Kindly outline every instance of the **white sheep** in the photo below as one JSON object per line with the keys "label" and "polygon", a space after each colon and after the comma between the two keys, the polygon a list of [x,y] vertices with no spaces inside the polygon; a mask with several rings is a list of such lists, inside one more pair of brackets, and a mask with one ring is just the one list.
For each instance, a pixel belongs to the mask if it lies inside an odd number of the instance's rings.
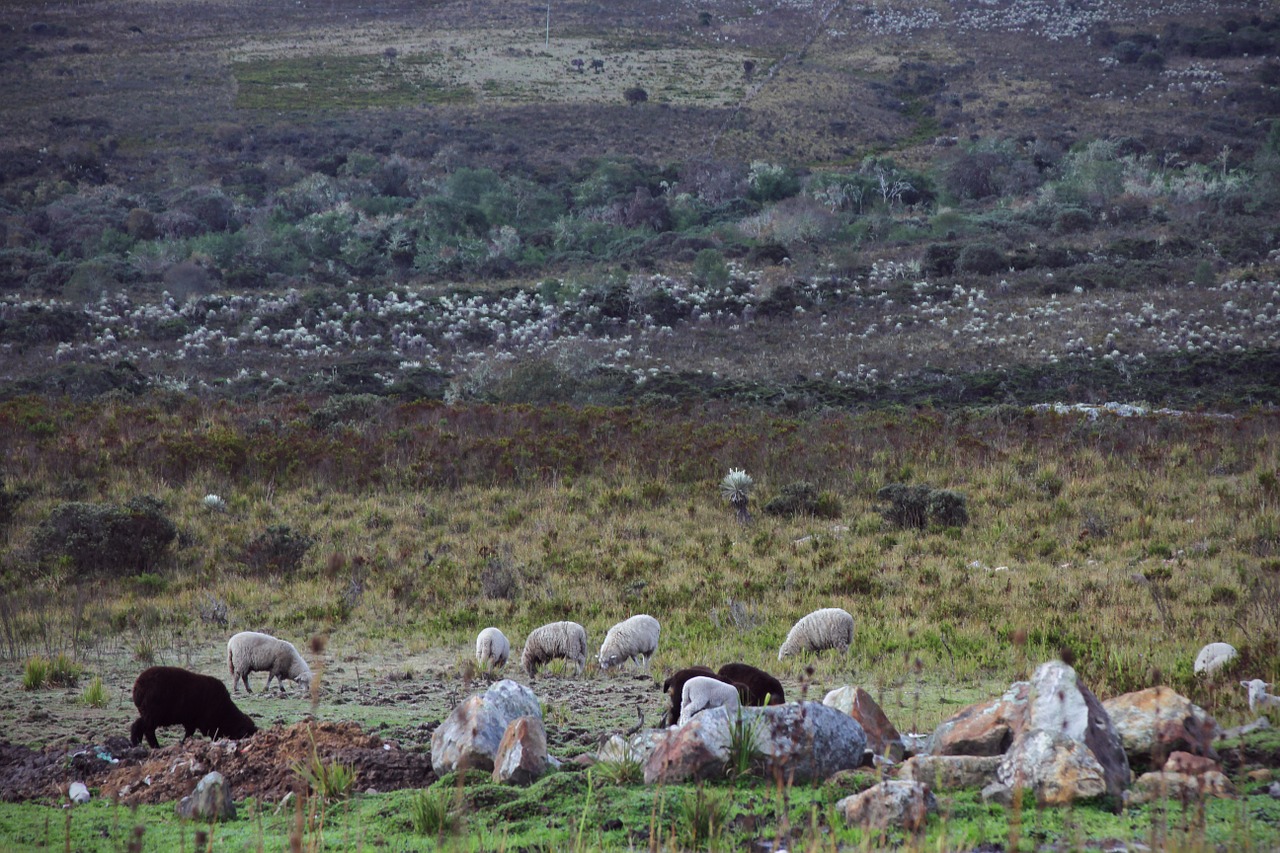
{"label": "white sheep", "polygon": [[714,677],[697,676],[685,682],[682,692],[681,708],[678,725],[686,724],[694,715],[711,708],[723,707],[732,715],[736,714],[740,706],[738,687]]}
{"label": "white sheep", "polygon": [[1248,692],[1248,702],[1251,713],[1265,713],[1273,709],[1280,709],[1280,696],[1274,695],[1267,692],[1267,688],[1275,686],[1260,679],[1254,679],[1250,681],[1241,681],[1240,683]]}
{"label": "white sheep", "polygon": [[831,648],[845,653],[853,642],[854,622],[852,615],[840,608],[824,608],[813,612],[803,617],[793,625],[779,651],[778,660],[807,651],[817,652]]}
{"label": "white sheep", "polygon": [[487,627],[478,634],[476,642],[476,657],[479,664],[483,667],[487,666],[493,668],[505,666],[508,660],[510,652],[510,643],[503,633],[496,627]]}
{"label": "white sheep", "polygon": [[238,693],[239,683],[243,681],[246,691],[252,693],[247,677],[253,672],[268,671],[268,677],[265,689],[269,689],[271,680],[276,678],[280,691],[284,693],[283,680],[287,678],[304,687],[310,686],[312,672],[294,645],[264,633],[247,631],[235,634],[228,642],[227,646],[229,670],[233,678],[233,691]]}
{"label": "white sheep", "polygon": [[598,661],[601,668],[606,670],[634,659],[639,659],[641,666],[647,668],[650,659],[655,652],[659,642],[660,626],[657,619],[649,615],[641,614],[629,618],[611,627],[607,633],[598,653]]}
{"label": "white sheep", "polygon": [[1193,668],[1194,673],[1198,675],[1209,675],[1220,669],[1237,657],[1238,653],[1234,647],[1227,643],[1221,642],[1215,642],[1206,645],[1199,651],[1194,661]]}
{"label": "white sheep", "polygon": [[585,630],[580,624],[569,621],[560,621],[541,626],[529,634],[522,652],[522,666],[531,678],[535,676],[538,668],[553,659],[560,658],[573,662],[577,667],[577,671],[580,676],[584,670],[587,651],[587,638]]}

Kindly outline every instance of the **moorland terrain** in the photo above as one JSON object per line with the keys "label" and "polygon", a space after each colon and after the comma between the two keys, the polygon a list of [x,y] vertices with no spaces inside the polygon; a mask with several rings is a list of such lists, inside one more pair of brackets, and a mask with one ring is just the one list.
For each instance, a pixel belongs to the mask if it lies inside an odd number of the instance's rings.
{"label": "moorland terrain", "polygon": [[[1280,429],[1280,16],[1270,3],[1193,0],[561,3],[104,0],[90,3],[13,1],[0,12],[0,618],[3,764],[27,770],[1,780],[0,837],[14,845],[123,849],[138,837],[186,845],[167,784],[134,810],[112,804],[104,768],[73,755],[127,731],[132,678],[152,661],[223,675],[228,634],[255,628],[291,638],[324,670],[315,700],[256,695],[242,702],[291,762],[307,760],[289,726],[312,720],[358,727],[315,734],[376,793],[280,810],[279,792],[306,775],[258,769],[252,820],[217,831],[219,845],[376,846],[535,849],[699,846],[703,794],[555,773],[529,796],[447,778],[420,794],[422,754],[439,719],[488,677],[468,664],[475,631],[496,623],[517,643],[543,621],[576,619],[596,645],[610,624],[636,611],[659,617],[664,637],[650,674],[539,677],[553,753],[566,758],[661,712],[661,674],[690,663],[744,660],[777,672],[798,696],[853,682],[872,690],[901,730],[926,732],[964,703],[998,695],[1039,661],[1064,654],[1101,697],[1168,683],[1231,725],[1251,719],[1235,679],[1280,676]],[[774,793],[763,779],[720,792],[711,844],[741,850],[757,842],[817,849],[905,842],[952,849],[1098,841],[1196,848],[1276,845],[1280,814],[1253,769],[1276,762],[1266,743],[1231,753],[1240,799],[1194,809],[1009,813],[964,791],[945,797],[923,840],[861,833],[831,820],[832,786]],[[775,650],[794,618],[819,606],[845,606],[859,626],[851,655],[778,664]],[[880,488],[919,483],[959,494],[968,518],[905,527]],[[1218,680],[1195,678],[1190,659],[1209,640],[1231,641],[1242,655]],[[93,804],[50,819],[72,770],[97,773]],[[744,525],[716,491],[730,468],[756,478]],[[54,678],[31,680],[32,660],[62,656]],[[382,763],[369,760],[370,732],[396,747]],[[1143,404],[1111,412],[1069,407],[1110,401]],[[145,779],[156,769],[135,755],[122,761]],[[444,823],[425,818],[443,789]],[[163,753],[190,773],[192,752]]]}

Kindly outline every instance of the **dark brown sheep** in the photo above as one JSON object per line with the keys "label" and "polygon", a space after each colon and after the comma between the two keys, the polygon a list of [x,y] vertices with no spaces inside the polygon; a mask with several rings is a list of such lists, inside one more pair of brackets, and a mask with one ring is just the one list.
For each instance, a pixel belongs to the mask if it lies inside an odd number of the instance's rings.
{"label": "dark brown sheep", "polygon": [[717,675],[722,680],[745,685],[748,693],[743,700],[744,704],[752,706],[775,705],[785,703],[785,697],[783,688],[778,679],[763,670],[744,663],[729,663],[721,667]]}
{"label": "dark brown sheep", "polygon": [[683,687],[686,682],[693,677],[702,676],[719,678],[715,671],[706,666],[696,665],[677,671],[665,680],[662,686],[663,692],[669,694],[671,698],[671,707],[663,716],[662,725],[672,725],[679,719],[681,708]]}
{"label": "dark brown sheep", "polygon": [[250,736],[258,730],[255,723],[234,704],[224,684],[217,678],[175,667],[157,666],[144,670],[135,680],[132,697],[140,715],[131,727],[131,743],[136,746],[145,737],[151,748],[159,748],[155,730],[162,726],[181,725],[185,728],[184,743],[197,729],[203,735],[212,739],[223,737],[237,739]]}

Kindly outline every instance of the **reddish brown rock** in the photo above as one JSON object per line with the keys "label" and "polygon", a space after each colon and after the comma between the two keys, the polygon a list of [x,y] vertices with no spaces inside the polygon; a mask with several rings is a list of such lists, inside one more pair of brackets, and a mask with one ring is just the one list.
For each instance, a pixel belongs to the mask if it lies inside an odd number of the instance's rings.
{"label": "reddish brown rock", "polygon": [[508,724],[494,758],[493,778],[494,782],[528,785],[540,778],[546,771],[548,767],[546,733],[541,717],[525,715],[517,718]]}
{"label": "reddish brown rock", "polygon": [[1221,768],[1217,762],[1209,758],[1180,751],[1175,751],[1169,757],[1162,768],[1164,772],[1171,772],[1196,776],[1211,772],[1221,772]]}
{"label": "reddish brown rock", "polygon": [[860,723],[866,735],[866,748],[876,755],[897,762],[902,761],[905,751],[901,735],[868,692],[860,687],[845,686],[829,692],[823,700],[823,704],[850,715]]}
{"label": "reddish brown rock", "polygon": [[1000,699],[971,705],[961,710],[938,726],[930,737],[926,751],[933,755],[970,755],[987,756],[1003,754],[1026,725],[1030,683],[1018,681]]}
{"label": "reddish brown rock", "polygon": [[1163,766],[1167,757],[1176,750],[1217,759],[1211,743],[1221,732],[1216,720],[1204,710],[1168,687],[1159,686],[1114,697],[1102,703],[1112,720],[1131,763],[1138,769]]}
{"label": "reddish brown rock", "polygon": [[683,782],[717,777],[723,774],[729,756],[730,730],[727,715],[723,709],[717,708],[698,715],[683,725],[667,729],[656,742],[644,765],[644,777],[646,784]]}

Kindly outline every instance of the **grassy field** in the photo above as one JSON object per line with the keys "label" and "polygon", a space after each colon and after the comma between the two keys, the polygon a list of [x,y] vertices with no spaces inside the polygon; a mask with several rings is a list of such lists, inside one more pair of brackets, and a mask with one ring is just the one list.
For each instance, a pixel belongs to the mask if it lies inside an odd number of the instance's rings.
{"label": "grassy field", "polygon": [[[347,720],[420,758],[438,721],[492,676],[471,665],[475,632],[493,623],[519,647],[533,627],[564,618],[584,624],[592,651],[615,621],[645,611],[662,620],[662,642],[649,673],[553,672],[536,681],[553,754],[568,759],[662,711],[664,675],[687,664],[745,661],[779,674],[790,695],[817,699],[844,683],[866,687],[901,731],[926,732],[966,704],[996,696],[1047,658],[1066,657],[1100,697],[1167,683],[1231,726],[1251,720],[1238,679],[1280,677],[1280,120],[1280,17],[1260,2],[956,3],[880,0],[873,4],[652,0],[543,7],[443,0],[366,4],[233,0],[75,3],[17,0],[0,9],[0,743],[11,766],[123,735],[134,715],[128,689],[147,664],[177,664],[225,678],[225,639],[238,629],[268,630],[305,648],[323,674],[317,695],[240,699],[265,730]],[[751,775],[705,787],[645,788],[629,767],[555,773],[526,791],[450,776],[427,789],[242,800],[242,818],[201,839],[164,804],[59,806],[65,791],[0,781],[3,849],[805,849],[1056,850],[1119,842],[1131,849],[1278,849],[1280,811],[1265,794],[1280,758],[1273,734],[1223,749],[1240,799],[1122,810],[988,807],[971,791],[940,792],[940,810],[920,837],[864,835],[833,818],[834,801],[875,781],[866,773],[794,790]],[[850,654],[776,661],[793,620],[826,605],[849,609],[858,625]],[[968,519],[903,527],[880,489],[899,484],[954,491]],[[1208,641],[1232,642],[1242,656],[1216,681],[1193,676],[1192,657]],[[733,468],[755,478],[745,524],[716,488]],[[1138,413],[1070,407],[1111,401],[1143,403]],[[796,492],[815,498],[802,511],[770,511]],[[41,659],[56,670],[44,687],[31,682]]]}

